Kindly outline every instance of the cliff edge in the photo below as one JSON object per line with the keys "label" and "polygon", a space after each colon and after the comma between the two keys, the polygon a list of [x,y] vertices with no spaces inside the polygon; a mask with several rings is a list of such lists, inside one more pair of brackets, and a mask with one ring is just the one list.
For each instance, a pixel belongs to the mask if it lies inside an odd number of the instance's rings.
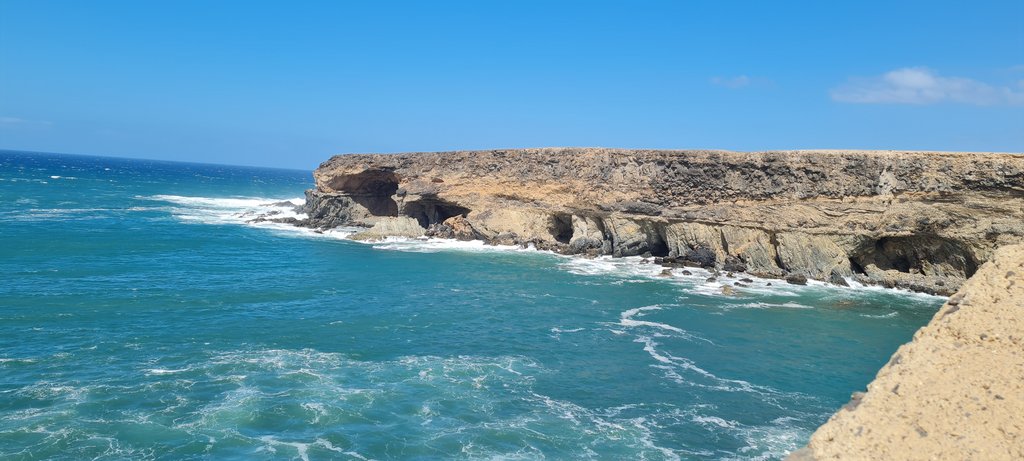
{"label": "cliff edge", "polygon": [[808,278],[844,284],[849,280],[945,295],[953,294],[999,246],[1024,242],[1024,156],[1014,154],[871,151],[788,151],[756,152],[644,150],[589,148],[551,148],[396,154],[338,155],[315,170],[316,189],[308,191],[305,211],[310,219],[297,224],[318,228],[369,226],[358,238],[423,235],[535,246],[569,254],[629,256],[647,254],[666,266],[687,265],[780,278],[799,284]]}
{"label": "cliff edge", "polygon": [[911,342],[901,346],[863,394],[855,394],[854,399],[814,433],[808,446],[790,456],[790,461],[839,459],[858,460],[898,459],[905,460],[1024,460],[1024,245],[1003,247],[941,308],[928,325],[918,331]]}

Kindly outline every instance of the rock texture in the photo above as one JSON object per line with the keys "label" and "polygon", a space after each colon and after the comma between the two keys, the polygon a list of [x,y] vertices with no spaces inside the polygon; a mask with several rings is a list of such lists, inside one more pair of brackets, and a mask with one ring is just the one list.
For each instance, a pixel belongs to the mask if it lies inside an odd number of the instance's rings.
{"label": "rock texture", "polygon": [[897,460],[1024,460],[1024,246],[1016,245],[1002,248],[939,310],[930,323],[917,332],[911,342],[902,346],[868,386],[867,392],[855,394],[854,399],[814,433],[808,446],[790,456],[790,460]]}
{"label": "rock texture", "polygon": [[626,150],[593,148],[553,148],[380,155],[338,155],[315,170],[316,189],[307,192],[308,226],[323,228],[347,225],[372,227],[384,218],[403,216],[412,218],[430,235],[481,239],[495,243],[529,244],[566,253],[625,256],[651,254],[667,265],[699,265],[717,269],[741,267],[751,274],[772,277],[800,276],[823,281],[840,281],[853,276],[862,282],[948,295],[953,293],[1001,246],[1024,241],[1024,155],[1006,154],[869,151],[805,151],[759,152]]}
{"label": "rock texture", "polygon": [[380,219],[369,229],[353,234],[350,238],[354,240],[380,240],[389,237],[403,237],[412,238],[419,237],[424,235],[424,230],[415,219],[404,216],[399,216],[395,217],[385,217]]}

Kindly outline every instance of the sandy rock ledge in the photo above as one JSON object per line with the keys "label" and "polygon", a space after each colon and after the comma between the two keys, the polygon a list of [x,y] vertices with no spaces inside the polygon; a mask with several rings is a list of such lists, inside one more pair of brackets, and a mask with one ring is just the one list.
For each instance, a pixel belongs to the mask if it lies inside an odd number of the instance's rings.
{"label": "sandy rock ledge", "polygon": [[789,460],[1024,460],[1024,245],[1002,247],[937,313],[928,325],[918,331],[911,342],[900,347],[864,393],[859,393],[814,433],[808,446],[790,455]]}

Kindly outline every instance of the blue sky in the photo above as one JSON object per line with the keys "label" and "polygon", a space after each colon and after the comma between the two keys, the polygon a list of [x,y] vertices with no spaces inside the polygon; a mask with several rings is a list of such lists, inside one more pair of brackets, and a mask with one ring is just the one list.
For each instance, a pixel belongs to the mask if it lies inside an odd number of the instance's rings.
{"label": "blue sky", "polygon": [[240,2],[0,1],[0,148],[310,169],[335,153],[420,151],[547,146],[586,146],[752,150],[810,148],[1024,151],[1024,1],[900,1],[500,2]]}

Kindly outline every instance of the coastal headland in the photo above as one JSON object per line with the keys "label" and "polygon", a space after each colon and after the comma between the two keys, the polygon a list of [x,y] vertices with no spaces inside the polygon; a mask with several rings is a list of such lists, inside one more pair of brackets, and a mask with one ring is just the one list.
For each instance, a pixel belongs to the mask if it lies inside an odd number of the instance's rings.
{"label": "coastal headland", "polygon": [[431,236],[533,246],[567,254],[628,256],[645,255],[666,266],[697,266],[719,271],[738,272],[802,283],[809,278],[844,285],[846,280],[950,296],[1001,246],[1024,242],[1024,155],[992,153],[815,150],[750,152],[698,150],[637,150],[594,148],[546,148],[394,154],[354,154],[334,156],[314,171],[316,188],[307,192],[305,210],[309,218],[296,224],[322,229],[343,226],[367,227],[353,238],[376,239],[392,236]]}

